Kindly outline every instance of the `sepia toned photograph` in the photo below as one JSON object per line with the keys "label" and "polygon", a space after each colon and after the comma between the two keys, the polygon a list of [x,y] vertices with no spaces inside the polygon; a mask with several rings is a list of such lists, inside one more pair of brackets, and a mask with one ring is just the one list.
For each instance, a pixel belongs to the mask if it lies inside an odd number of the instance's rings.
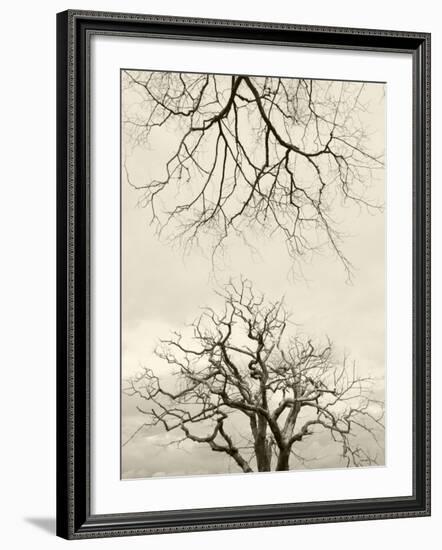
{"label": "sepia toned photograph", "polygon": [[121,479],[385,466],[385,277],[385,208],[385,83],[336,81],[266,76],[182,73],[127,69],[121,70]]}
{"label": "sepia toned photograph", "polygon": [[238,10],[231,8],[232,19],[73,10],[57,13],[57,536],[69,539],[167,534],[304,525],[309,546],[308,525],[374,520],[431,516],[431,208],[431,34],[424,32],[372,29],[279,22],[237,20]]}

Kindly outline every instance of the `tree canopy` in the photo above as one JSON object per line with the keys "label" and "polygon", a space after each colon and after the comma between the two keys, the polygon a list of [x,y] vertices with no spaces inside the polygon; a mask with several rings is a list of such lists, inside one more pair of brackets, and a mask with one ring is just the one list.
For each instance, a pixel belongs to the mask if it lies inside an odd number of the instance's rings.
{"label": "tree canopy", "polygon": [[[225,305],[219,310],[207,306],[192,325],[190,334],[176,332],[171,338],[161,341],[156,353],[173,371],[173,376],[161,377],[150,368],[145,368],[141,374],[126,381],[125,393],[139,399],[138,410],[147,418],[140,429],[147,426],[161,428],[174,434],[177,444],[187,441],[208,446],[215,452],[224,453],[244,472],[292,469],[294,463],[306,463],[313,458],[306,451],[305,441],[326,435],[341,456],[342,464],[349,466],[363,466],[377,463],[383,452],[383,446],[378,437],[383,434],[383,403],[374,398],[372,378],[358,376],[356,366],[345,357],[338,360],[331,341],[320,344],[299,335],[282,300],[267,301],[263,295],[255,292],[247,279],[236,283],[230,282],[219,295]],[[130,442],[138,431],[124,443]]]}
{"label": "tree canopy", "polygon": [[[139,202],[150,209],[151,220],[160,236],[171,242],[178,242],[186,252],[196,245],[210,250],[214,260],[223,253],[229,238],[241,238],[252,246],[256,236],[281,236],[289,254],[296,261],[328,249],[338,257],[350,277],[352,266],[342,247],[339,223],[339,209],[348,202],[373,212],[383,206],[370,193],[370,185],[374,172],[383,168],[383,152],[372,150],[368,133],[362,121],[367,103],[364,83],[268,77],[160,72],[124,71],[123,84],[126,93],[133,93],[137,99],[122,117],[128,143],[152,145],[156,139],[168,153],[157,174],[152,163],[141,175],[131,170],[130,159],[126,158],[124,172],[128,182],[143,193]],[[157,150],[153,148],[151,153],[158,164]]]}

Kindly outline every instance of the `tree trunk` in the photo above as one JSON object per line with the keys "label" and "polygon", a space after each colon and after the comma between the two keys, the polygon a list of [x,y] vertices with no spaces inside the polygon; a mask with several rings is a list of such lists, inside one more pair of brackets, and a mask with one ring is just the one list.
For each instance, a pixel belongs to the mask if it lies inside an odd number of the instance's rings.
{"label": "tree trunk", "polygon": [[257,468],[259,472],[270,471],[271,467],[271,448],[265,434],[262,436],[258,436],[256,440],[254,445],[256,458],[257,462]]}
{"label": "tree trunk", "polygon": [[271,471],[271,454],[272,452],[271,445],[267,438],[267,430],[268,426],[267,419],[262,416],[258,416],[258,419],[255,418],[253,424],[252,429],[254,437],[254,447],[257,464],[257,468],[258,472]]}
{"label": "tree trunk", "polygon": [[282,447],[284,448],[280,449],[276,468],[276,471],[285,471],[289,470],[289,469],[290,447]]}

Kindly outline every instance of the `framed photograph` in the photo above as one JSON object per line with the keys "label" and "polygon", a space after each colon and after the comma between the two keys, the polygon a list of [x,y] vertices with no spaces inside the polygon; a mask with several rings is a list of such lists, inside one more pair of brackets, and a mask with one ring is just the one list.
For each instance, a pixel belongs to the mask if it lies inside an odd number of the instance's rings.
{"label": "framed photograph", "polygon": [[430,35],[425,33],[305,26],[66,10],[57,18],[58,266],[57,534],[69,539],[422,516],[430,514]]}

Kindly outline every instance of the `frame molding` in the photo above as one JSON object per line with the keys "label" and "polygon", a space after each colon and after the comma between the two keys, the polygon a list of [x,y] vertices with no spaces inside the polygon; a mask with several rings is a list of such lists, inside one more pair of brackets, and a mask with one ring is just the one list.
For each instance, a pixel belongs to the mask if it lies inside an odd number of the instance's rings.
{"label": "frame molding", "polygon": [[[234,21],[68,10],[57,15],[57,535],[71,539],[256,527],[424,516],[430,515],[430,34],[422,33],[238,21]],[[90,255],[89,222],[91,213],[89,203],[89,44],[92,34],[154,36],[167,38],[347,49],[405,53],[413,55],[413,407],[413,496],[405,497],[272,505],[264,505],[103,515],[92,515],[90,509],[90,382],[90,316],[89,259]]]}

